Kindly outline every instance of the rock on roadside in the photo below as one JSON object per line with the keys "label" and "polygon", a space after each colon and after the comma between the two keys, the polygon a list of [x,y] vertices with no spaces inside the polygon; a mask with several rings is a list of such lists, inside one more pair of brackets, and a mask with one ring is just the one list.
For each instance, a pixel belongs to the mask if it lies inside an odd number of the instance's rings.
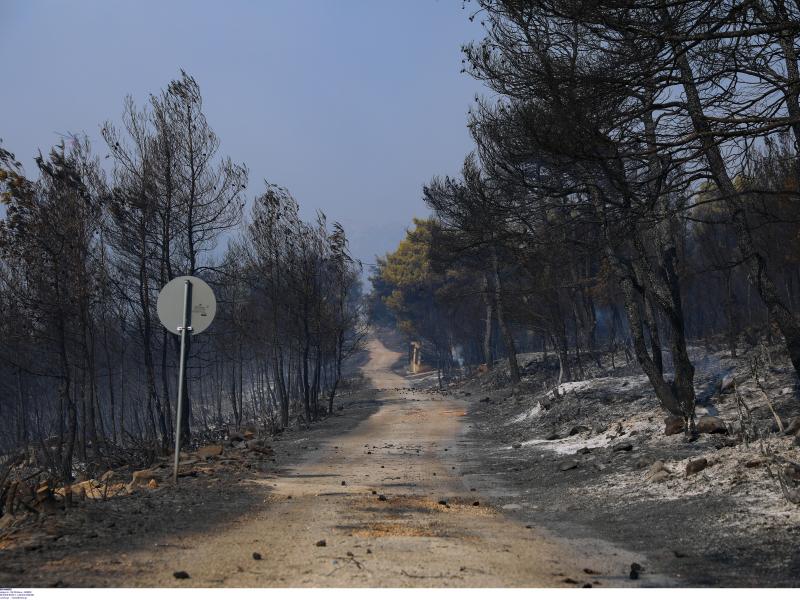
{"label": "rock on roadside", "polygon": [[129,493],[130,492],[140,487],[149,487],[149,481],[158,481],[160,474],[156,469],[143,469],[145,470],[134,471],[132,475],[132,481],[126,486]]}
{"label": "rock on roadside", "polygon": [[682,417],[678,416],[671,415],[664,418],[665,426],[665,435],[669,436],[679,434],[684,431],[684,421]]}
{"label": "rock on roadside", "polygon": [[733,373],[729,373],[724,376],[721,380],[719,386],[719,391],[722,393],[728,393],[734,390],[734,385],[735,381]]}
{"label": "rock on roadside", "polygon": [[645,479],[651,483],[660,483],[668,479],[671,473],[662,460],[658,460],[653,463],[649,469]]}
{"label": "rock on roadside", "polygon": [[699,458],[691,460],[687,463],[686,470],[686,476],[688,477],[695,474],[700,472],[709,466],[706,458]]}
{"label": "rock on roadside", "polygon": [[272,455],[274,453],[271,447],[267,444],[265,440],[259,439],[252,439],[246,442],[246,448],[250,451],[268,455]]}
{"label": "rock on roadside", "polygon": [[196,454],[199,458],[204,459],[222,455],[223,451],[223,446],[218,444],[214,444],[201,447],[196,452]]}
{"label": "rock on roadside", "polygon": [[720,417],[705,415],[698,419],[696,426],[697,433],[716,434],[727,434],[728,432],[725,422]]}

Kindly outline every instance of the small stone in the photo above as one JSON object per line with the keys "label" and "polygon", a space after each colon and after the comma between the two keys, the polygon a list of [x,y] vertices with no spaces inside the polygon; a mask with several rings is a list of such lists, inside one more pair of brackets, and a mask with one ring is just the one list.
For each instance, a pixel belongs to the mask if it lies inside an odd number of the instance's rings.
{"label": "small stone", "polygon": [[764,464],[764,460],[761,458],[756,458],[754,459],[750,459],[746,461],[745,460],[744,466],[748,468],[753,468],[762,466]]}
{"label": "small stone", "polygon": [[687,477],[697,473],[703,470],[708,467],[708,462],[706,458],[700,458],[698,459],[691,460],[687,463],[686,470],[686,475]]}
{"label": "small stone", "polygon": [[261,454],[272,455],[273,451],[271,447],[267,445],[265,440],[257,439],[252,439],[246,442],[246,448],[252,452],[256,452]]}
{"label": "small stone", "polygon": [[611,449],[615,452],[630,452],[633,448],[633,444],[629,442],[622,442],[614,445]]}
{"label": "small stone", "polygon": [[480,502],[479,501],[475,501],[471,504],[474,506],[479,506],[480,504]]}
{"label": "small stone", "polygon": [[204,459],[212,457],[221,455],[223,452],[223,446],[219,444],[214,444],[201,447],[196,452],[196,454],[199,458]]}
{"label": "small stone", "polygon": [[579,454],[583,454],[582,455],[588,454],[592,451],[591,448],[587,447],[582,447],[584,448],[580,448],[576,453]]}
{"label": "small stone", "polygon": [[590,431],[592,429],[585,425],[576,425],[569,430],[568,435],[571,436],[577,435],[581,433]]}
{"label": "small stone", "polygon": [[669,473],[666,471],[660,471],[654,475],[650,478],[650,482],[655,484],[656,483],[661,483],[669,479]]}
{"label": "small stone", "polygon": [[577,460],[569,460],[560,463],[558,467],[560,471],[566,471],[577,468],[579,464]]}
{"label": "small stone", "polygon": [[438,504],[444,506],[448,506],[448,502],[447,499],[440,499],[438,502]]}
{"label": "small stone", "polygon": [[671,415],[664,418],[665,425],[665,435],[667,436],[679,434],[684,431],[684,419],[679,416]]}
{"label": "small stone", "polygon": [[716,434],[727,434],[727,429],[724,421],[718,417],[708,415],[704,415],[697,420],[696,427],[697,433]]}
{"label": "small stone", "polygon": [[324,540],[321,540],[317,541],[315,545],[318,547],[326,547],[326,540],[322,539]]}
{"label": "small stone", "polygon": [[173,577],[176,579],[189,579],[190,575],[185,571],[177,571],[173,573]]}
{"label": "small stone", "polygon": [[262,555],[261,554],[257,552],[253,552],[252,554],[252,558],[257,561],[262,559]]}
{"label": "small stone", "polygon": [[713,443],[714,447],[719,450],[726,447],[736,447],[739,442],[735,438],[731,438],[726,436],[727,437],[721,437],[716,439]]}
{"label": "small stone", "polygon": [[637,563],[632,563],[630,567],[630,572],[629,576],[631,580],[635,580],[639,579],[639,575],[642,570],[642,566]]}
{"label": "small stone", "polygon": [[145,485],[152,479],[156,478],[158,473],[153,469],[143,469],[145,470],[134,471],[132,475],[132,480],[128,487],[129,491],[136,488],[140,485]]}
{"label": "small stone", "polygon": [[382,494],[378,496],[378,500],[381,501],[387,501],[387,497],[384,495]]}
{"label": "small stone", "polygon": [[722,393],[728,393],[734,390],[735,379],[733,374],[729,373],[724,376],[720,381],[719,386],[719,391]]}
{"label": "small stone", "polygon": [[658,460],[653,463],[648,471],[647,477],[653,477],[658,473],[662,471],[666,471],[666,467],[664,461]]}
{"label": "small stone", "polygon": [[341,481],[341,485],[344,486],[346,486],[346,481]]}
{"label": "small stone", "polygon": [[512,444],[512,448],[516,449],[520,449],[522,446],[522,444],[518,442],[516,442]]}

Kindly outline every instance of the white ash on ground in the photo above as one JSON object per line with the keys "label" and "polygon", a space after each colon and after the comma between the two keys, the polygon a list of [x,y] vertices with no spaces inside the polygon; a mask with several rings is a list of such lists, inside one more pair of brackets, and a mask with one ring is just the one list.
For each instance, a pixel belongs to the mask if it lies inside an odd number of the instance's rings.
{"label": "white ash on ground", "polygon": [[[692,457],[678,460],[657,459],[649,466],[635,470],[619,469],[610,470],[601,482],[586,485],[584,489],[586,494],[602,497],[605,501],[617,504],[621,509],[632,500],[679,500],[683,498],[723,494],[734,501],[739,510],[736,517],[740,525],[748,525],[741,519],[746,519],[756,525],[800,526],[800,509],[783,497],[779,484],[767,471],[768,462],[761,454],[756,445],[751,444],[750,448],[736,447],[711,448]],[[793,445],[791,439],[784,437],[771,440],[775,451],[795,462],[800,462],[800,449]],[[686,475],[689,462],[705,458],[706,466],[694,474]],[[722,514],[714,518],[725,518]],[[670,454],[665,447],[665,455]]]}
{"label": "white ash on ground", "polygon": [[[479,470],[502,474],[502,484],[532,506],[555,502],[549,509],[569,521],[572,504],[556,498],[573,498],[584,508],[595,507],[599,515],[629,515],[631,528],[640,533],[649,526],[645,516],[668,506],[661,514],[698,523],[698,531],[716,527],[724,543],[746,544],[753,535],[769,547],[769,537],[778,531],[788,535],[800,530],[800,506],[789,501],[777,476],[780,469],[791,490],[800,495],[800,440],[795,436],[800,426],[800,385],[789,361],[774,347],[769,353],[761,346],[733,360],[724,352],[707,354],[704,348],[691,349],[696,369],[697,416],[703,428],[721,433],[701,433],[691,442],[683,434],[665,435],[665,412],[661,408],[646,377],[628,365],[613,371],[606,356],[601,369],[594,366],[594,378],[555,385],[556,366],[538,364],[541,354],[522,355],[519,362],[525,366],[523,381],[517,387],[508,386],[502,365],[496,372],[478,376],[452,386],[446,392],[469,402],[470,432],[484,455]],[[737,395],[749,409],[749,422],[743,422]],[[773,411],[778,415],[785,433],[781,433]],[[760,364],[754,377],[753,364],[756,358]],[[777,465],[762,450],[779,459]],[[737,546],[741,558],[749,554]],[[742,428],[752,439],[744,441]],[[676,546],[682,534],[676,533]]]}

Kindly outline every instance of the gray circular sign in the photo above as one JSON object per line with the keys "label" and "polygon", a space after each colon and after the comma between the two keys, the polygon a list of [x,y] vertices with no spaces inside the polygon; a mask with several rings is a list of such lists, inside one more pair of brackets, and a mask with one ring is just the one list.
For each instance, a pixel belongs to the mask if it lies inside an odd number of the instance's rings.
{"label": "gray circular sign", "polygon": [[157,312],[160,320],[164,327],[173,333],[180,334],[180,328],[183,324],[184,306],[187,280],[190,284],[189,289],[189,307],[188,320],[193,336],[202,332],[212,323],[216,310],[216,299],[210,286],[200,279],[193,276],[180,276],[173,279],[162,288],[157,301]]}

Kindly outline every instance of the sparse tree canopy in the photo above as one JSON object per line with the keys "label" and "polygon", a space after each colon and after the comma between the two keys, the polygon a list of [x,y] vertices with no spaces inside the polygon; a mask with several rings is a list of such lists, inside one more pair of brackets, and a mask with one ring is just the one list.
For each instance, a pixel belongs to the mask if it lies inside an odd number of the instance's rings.
{"label": "sparse tree canopy", "polygon": [[222,145],[205,118],[198,82],[183,72],[141,108],[127,97],[121,123],[106,122],[101,131],[112,167],[105,171],[87,140],[70,138],[37,160],[38,177],[28,177],[10,152],[0,148],[0,192],[7,211],[0,223],[0,303],[4,316],[0,329],[0,454],[35,443],[40,450],[42,466],[64,482],[74,479],[78,463],[92,477],[135,454],[134,462],[143,466],[171,447],[174,433],[177,354],[176,338],[162,328],[155,314],[157,292],[179,274],[199,274],[213,286],[219,302],[217,321],[207,333],[192,340],[183,442],[193,445],[192,431],[204,436],[227,428],[256,427],[273,432],[298,421],[307,424],[331,414],[344,377],[343,364],[360,346],[364,326],[360,304],[360,264],[350,256],[347,235],[338,222],[330,226],[322,213],[313,224],[300,219],[298,203],[286,191],[271,185],[255,200],[250,218],[241,227],[246,199],[247,169],[220,154]]}

